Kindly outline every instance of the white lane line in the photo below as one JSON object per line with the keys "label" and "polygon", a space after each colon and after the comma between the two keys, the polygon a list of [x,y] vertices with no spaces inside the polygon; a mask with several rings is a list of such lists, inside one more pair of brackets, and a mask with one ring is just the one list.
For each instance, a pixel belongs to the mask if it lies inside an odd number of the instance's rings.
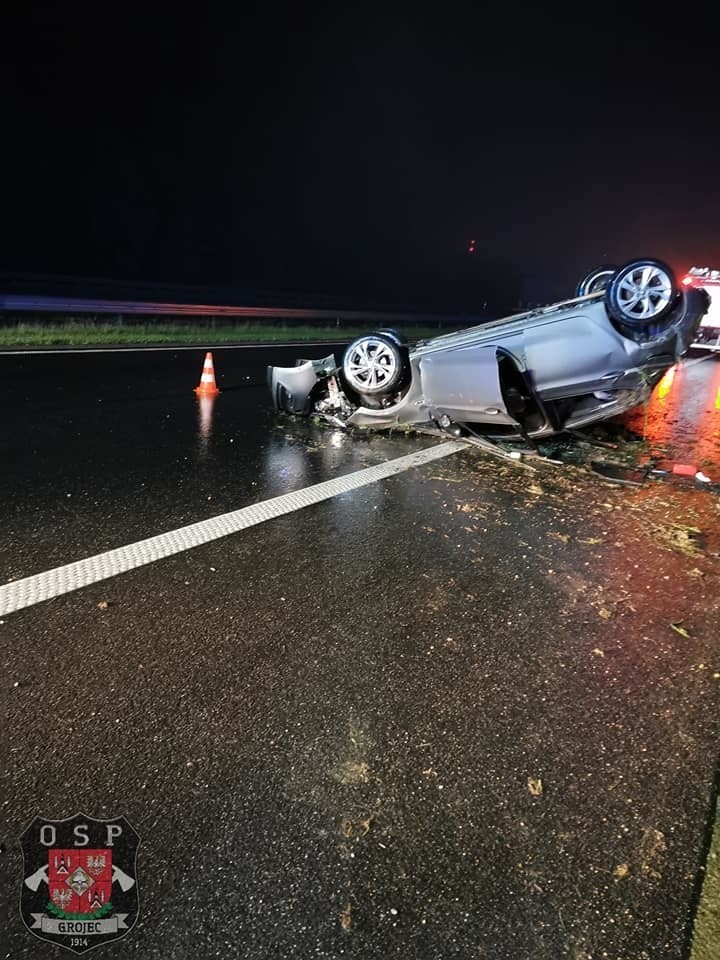
{"label": "white lane line", "polygon": [[390,461],[227,513],[4,585],[0,589],[0,616],[19,610],[240,531],[266,521],[354,490],[408,470],[448,456],[466,448],[467,444],[461,441],[449,441]]}

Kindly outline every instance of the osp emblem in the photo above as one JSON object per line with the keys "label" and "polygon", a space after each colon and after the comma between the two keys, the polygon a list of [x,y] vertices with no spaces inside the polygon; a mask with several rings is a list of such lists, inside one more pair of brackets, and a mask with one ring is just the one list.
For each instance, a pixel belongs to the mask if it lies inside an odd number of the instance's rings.
{"label": "osp emblem", "polygon": [[138,917],[139,903],[135,863],[140,837],[124,816],[103,820],[78,814],[63,820],[50,820],[37,816],[20,836],[24,865],[20,910],[24,924],[34,935],[80,954],[97,946],[122,938],[132,929]]}

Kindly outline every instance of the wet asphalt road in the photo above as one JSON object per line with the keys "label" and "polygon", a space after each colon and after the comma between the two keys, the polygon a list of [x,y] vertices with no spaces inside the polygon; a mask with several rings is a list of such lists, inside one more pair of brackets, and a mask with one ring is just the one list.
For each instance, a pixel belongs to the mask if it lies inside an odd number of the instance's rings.
{"label": "wet asphalt road", "polygon": [[[579,468],[537,464],[534,473],[471,450],[4,618],[0,628],[0,699],[3,721],[0,820],[0,956],[31,958],[69,955],[30,936],[16,911],[23,868],[16,837],[35,814],[60,819],[81,810],[98,818],[124,813],[143,837],[138,859],[141,917],[132,933],[100,951],[112,957],[486,957],[492,960],[686,958],[712,809],[720,729],[720,514],[715,493],[681,484],[634,488],[606,485]],[[261,351],[214,351],[221,396],[204,411],[193,393],[203,353],[0,359],[6,402],[2,448],[3,583],[428,446],[430,437],[342,436],[325,427],[277,418],[268,407]],[[710,398],[717,375],[713,360],[688,370]],[[717,418],[694,430],[717,450]]]}

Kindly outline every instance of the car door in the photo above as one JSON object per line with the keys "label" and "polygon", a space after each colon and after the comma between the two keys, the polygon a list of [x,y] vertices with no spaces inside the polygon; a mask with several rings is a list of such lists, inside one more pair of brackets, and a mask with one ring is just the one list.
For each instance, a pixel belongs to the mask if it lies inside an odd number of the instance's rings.
{"label": "car door", "polygon": [[509,424],[516,422],[507,409],[500,380],[497,343],[479,345],[475,344],[429,352],[420,359],[420,370],[424,403],[434,412],[447,415],[453,420]]}

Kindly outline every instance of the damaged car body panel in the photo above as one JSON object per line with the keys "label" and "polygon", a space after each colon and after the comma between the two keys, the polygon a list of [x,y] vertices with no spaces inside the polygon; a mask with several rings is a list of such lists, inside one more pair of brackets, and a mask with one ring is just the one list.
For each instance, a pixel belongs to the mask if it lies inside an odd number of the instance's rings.
{"label": "damaged car body panel", "polygon": [[385,428],[401,425],[422,425],[515,438],[541,437],[611,418],[644,402],[664,373],[686,353],[710,304],[705,290],[677,286],[670,268],[658,260],[636,260],[616,270],[597,271],[579,286],[576,298],[419,342],[411,349],[395,330],[382,330],[359,337],[347,347],[339,365],[333,354],[321,360],[298,361],[295,367],[268,367],[268,380],[275,408],[286,413],[319,416],[337,425]]}

